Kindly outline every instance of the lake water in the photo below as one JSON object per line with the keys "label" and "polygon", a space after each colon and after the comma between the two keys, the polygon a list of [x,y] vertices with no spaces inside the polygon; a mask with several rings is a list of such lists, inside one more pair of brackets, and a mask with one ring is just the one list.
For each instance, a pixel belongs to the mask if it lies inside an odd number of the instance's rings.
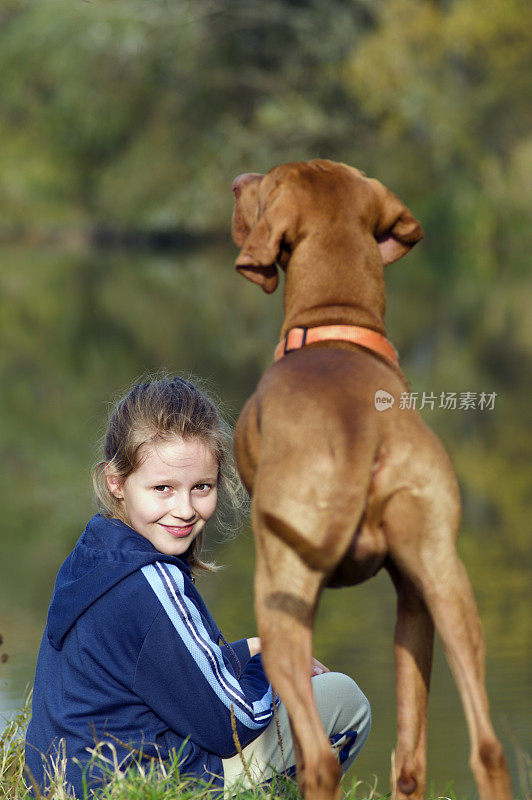
{"label": "lake water", "polygon": [[[93,511],[89,479],[109,401],[144,373],[165,369],[207,377],[224,399],[233,418],[270,360],[281,318],[281,293],[268,297],[235,274],[232,247],[221,245],[207,249],[160,253],[57,251],[5,247],[1,253],[0,290],[1,374],[0,415],[2,460],[0,558],[0,653],[10,657],[0,664],[0,721],[20,706],[31,682],[54,576]],[[486,634],[488,688],[495,727],[506,748],[514,783],[518,787],[518,749],[531,753],[532,678],[530,508],[529,482],[530,416],[528,394],[518,361],[486,345],[495,334],[493,317],[484,312],[491,301],[488,291],[480,304],[465,276],[450,283],[431,275],[421,255],[414,255],[388,274],[388,333],[401,352],[402,364],[414,392],[497,394],[492,410],[424,408],[423,415],[446,444],[459,477],[465,509],[459,548],[474,586]],[[382,792],[386,790],[395,733],[393,650],[394,593],[384,573],[361,587],[323,595],[316,631],[316,656],[331,667],[352,674],[369,697],[373,710],[373,731],[351,774],[370,784],[376,775]],[[473,796],[466,727],[455,687],[437,642],[429,712],[429,780],[442,795],[450,782],[461,797]],[[254,634],[252,607],[253,542],[247,523],[240,536],[224,544],[214,531],[211,543],[216,559],[227,567],[218,574],[201,578],[201,591],[228,639]]]}

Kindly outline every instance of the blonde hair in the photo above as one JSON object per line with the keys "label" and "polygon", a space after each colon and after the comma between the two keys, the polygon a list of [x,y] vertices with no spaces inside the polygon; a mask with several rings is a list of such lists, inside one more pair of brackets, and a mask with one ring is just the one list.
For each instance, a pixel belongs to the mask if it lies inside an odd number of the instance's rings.
{"label": "blonde hair", "polygon": [[[226,534],[234,531],[223,512],[232,511],[235,523],[239,512],[245,503],[245,492],[237,474],[232,456],[232,430],[221,416],[212,400],[189,379],[167,376],[136,385],[116,403],[110,415],[103,443],[103,457],[96,465],[93,472],[93,483],[99,512],[106,518],[117,518],[129,524],[119,500],[109,491],[104,468],[109,465],[122,482],[140,466],[143,445],[167,439],[175,435],[185,439],[199,438],[211,451],[218,463],[218,488],[220,501],[217,508],[218,523]],[[191,569],[213,571],[217,566],[200,558],[203,541],[203,530],[191,544],[186,554]]]}

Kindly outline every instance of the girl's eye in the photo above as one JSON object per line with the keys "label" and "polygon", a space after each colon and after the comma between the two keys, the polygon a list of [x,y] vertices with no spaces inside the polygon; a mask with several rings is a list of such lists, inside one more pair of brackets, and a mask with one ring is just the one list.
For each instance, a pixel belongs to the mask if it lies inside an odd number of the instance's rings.
{"label": "girl's eye", "polygon": [[194,488],[200,491],[206,491],[211,488],[211,485],[207,483],[198,483],[200,484],[196,484]]}
{"label": "girl's eye", "polygon": [[159,485],[154,487],[155,491],[160,493],[164,493],[171,488],[166,485]]}

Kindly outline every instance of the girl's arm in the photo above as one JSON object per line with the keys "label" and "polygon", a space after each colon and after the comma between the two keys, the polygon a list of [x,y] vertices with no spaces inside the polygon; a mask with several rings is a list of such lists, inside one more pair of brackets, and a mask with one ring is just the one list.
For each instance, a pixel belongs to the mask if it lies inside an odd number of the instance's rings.
{"label": "girl's arm", "polygon": [[193,743],[222,757],[233,755],[236,749],[233,736],[232,717],[242,747],[254,740],[272,718],[272,692],[262,667],[259,655],[250,658],[239,679],[224,658],[221,648],[210,638],[198,608],[184,590],[184,577],[178,568],[170,564],[160,563],[143,568],[142,572],[161,603],[161,609],[150,628],[138,656],[132,688],[139,698],[183,738],[190,736]]}

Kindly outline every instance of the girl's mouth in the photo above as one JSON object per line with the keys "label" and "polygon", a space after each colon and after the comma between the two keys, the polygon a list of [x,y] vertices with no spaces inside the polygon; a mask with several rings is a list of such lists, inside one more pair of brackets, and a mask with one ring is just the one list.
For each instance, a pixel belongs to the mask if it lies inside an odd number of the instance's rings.
{"label": "girl's mouth", "polygon": [[165,525],[160,523],[164,530],[174,537],[177,538],[184,538],[188,536],[191,532],[195,524],[191,524],[186,526],[173,526]]}

